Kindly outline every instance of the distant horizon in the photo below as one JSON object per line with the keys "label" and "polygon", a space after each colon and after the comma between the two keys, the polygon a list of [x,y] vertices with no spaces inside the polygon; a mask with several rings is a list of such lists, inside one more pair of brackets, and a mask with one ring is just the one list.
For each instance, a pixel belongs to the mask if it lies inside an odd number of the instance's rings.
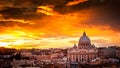
{"label": "distant horizon", "polygon": [[[75,45],[68,47],[57,47],[53,48],[55,47],[51,48],[53,47],[49,48],[13,48],[15,47],[11,48],[7,47],[1,47],[0,45],[0,48],[4,48],[13,49],[21,50],[22,49],[64,49],[71,48]],[[104,46],[100,46],[96,47],[96,45],[95,46],[96,48],[102,48],[106,47],[104,48],[113,47],[120,47],[120,46],[116,45]],[[77,44],[77,46],[78,46],[78,45]]]}

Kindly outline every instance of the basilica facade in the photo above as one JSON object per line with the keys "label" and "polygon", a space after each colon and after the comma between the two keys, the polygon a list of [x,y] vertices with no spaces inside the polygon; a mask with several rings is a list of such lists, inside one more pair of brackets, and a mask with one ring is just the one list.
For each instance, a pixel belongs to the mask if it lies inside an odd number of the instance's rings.
{"label": "basilica facade", "polygon": [[90,62],[96,58],[97,58],[97,52],[98,54],[97,48],[93,45],[91,45],[91,42],[89,38],[86,34],[85,31],[82,36],[81,36],[79,40],[78,45],[75,44],[72,48],[69,48],[67,52],[67,57],[69,62],[80,62],[78,63]]}

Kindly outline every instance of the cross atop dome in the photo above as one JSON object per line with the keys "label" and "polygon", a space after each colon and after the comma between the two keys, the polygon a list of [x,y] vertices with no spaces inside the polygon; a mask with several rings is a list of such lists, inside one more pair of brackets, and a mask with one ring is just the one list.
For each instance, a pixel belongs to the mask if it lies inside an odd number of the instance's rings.
{"label": "cross atop dome", "polygon": [[86,36],[86,34],[84,30],[83,36]]}

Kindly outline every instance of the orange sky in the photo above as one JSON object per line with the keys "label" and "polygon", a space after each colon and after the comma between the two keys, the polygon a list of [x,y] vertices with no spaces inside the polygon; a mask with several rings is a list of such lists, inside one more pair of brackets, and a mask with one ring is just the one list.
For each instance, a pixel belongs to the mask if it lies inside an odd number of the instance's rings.
{"label": "orange sky", "polygon": [[[91,7],[79,10],[80,9],[71,9],[71,6],[74,6],[73,7],[79,4],[86,2],[88,0],[75,0],[66,3],[65,6],[67,6],[66,9],[61,8],[61,10],[59,11],[55,11],[57,10],[55,5],[48,4],[46,5],[38,5],[36,8],[35,12],[24,12],[24,14],[31,14],[31,18],[30,16],[24,17],[20,16],[20,18],[15,12],[16,16],[12,17],[13,16],[8,15],[9,12],[5,15],[5,13],[1,13],[0,16],[0,47],[17,48],[15,49],[28,48],[43,48],[65,48],[73,46],[75,42],[77,45],[79,38],[83,35],[81,34],[85,31],[88,36],[90,37],[92,44],[96,44],[94,45],[98,47],[106,46],[110,46],[115,45],[119,46],[120,44],[119,39],[120,41],[120,32],[114,27],[111,26],[111,22],[114,23],[106,14],[106,12],[102,11],[104,9],[93,7]],[[30,4],[29,1],[25,3],[25,4],[27,3],[26,8]],[[23,7],[20,5],[15,6],[21,8]],[[4,16],[7,16],[10,18],[5,18]],[[12,6],[14,5],[8,4],[6,5],[10,5]],[[13,10],[12,11],[16,10],[17,11],[16,9],[11,9]],[[2,11],[3,7],[1,9]],[[30,8],[29,11],[31,10]],[[34,7],[33,5],[32,7]],[[18,12],[19,14],[19,11]]]}

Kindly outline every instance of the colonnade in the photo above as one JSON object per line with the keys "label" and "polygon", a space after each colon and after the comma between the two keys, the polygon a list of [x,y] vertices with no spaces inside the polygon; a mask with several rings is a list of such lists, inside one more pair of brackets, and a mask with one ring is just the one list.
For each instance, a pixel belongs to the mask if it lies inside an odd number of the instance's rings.
{"label": "colonnade", "polygon": [[93,60],[96,56],[97,58],[97,55],[95,54],[69,54],[68,56],[68,60],[72,62],[84,62]]}

